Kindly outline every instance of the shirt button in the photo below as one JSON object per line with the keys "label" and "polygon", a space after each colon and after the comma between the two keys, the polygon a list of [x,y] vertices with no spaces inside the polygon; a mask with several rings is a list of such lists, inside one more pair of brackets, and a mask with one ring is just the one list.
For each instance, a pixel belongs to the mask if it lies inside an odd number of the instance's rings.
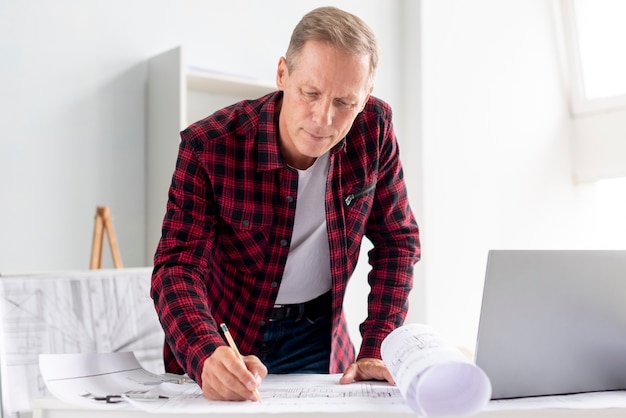
{"label": "shirt button", "polygon": [[244,227],[248,227],[250,223],[250,221],[248,220],[243,220],[242,222],[242,226]]}
{"label": "shirt button", "polygon": [[284,247],[288,245],[288,241],[285,239],[281,239],[280,241],[280,245]]}
{"label": "shirt button", "polygon": [[292,203],[294,200],[295,199],[291,196],[287,196],[286,198],[286,202],[288,203]]}
{"label": "shirt button", "polygon": [[260,326],[264,326],[266,322],[264,320],[260,320],[259,323]]}
{"label": "shirt button", "polygon": [[272,281],[274,282],[271,282],[270,286],[273,288],[275,288],[279,285],[278,284],[276,281]]}

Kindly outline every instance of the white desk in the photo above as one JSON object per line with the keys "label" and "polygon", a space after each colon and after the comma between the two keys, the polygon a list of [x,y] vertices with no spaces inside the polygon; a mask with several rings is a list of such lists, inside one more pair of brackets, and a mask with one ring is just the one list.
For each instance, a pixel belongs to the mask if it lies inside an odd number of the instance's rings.
{"label": "white desk", "polygon": [[[301,412],[293,414],[279,414],[273,413],[259,414],[154,414],[133,409],[113,410],[102,410],[90,409],[68,404],[54,398],[37,399],[33,403],[33,413],[32,418],[153,418],[179,418],[183,415],[189,416],[189,418],[200,417],[250,418],[255,417],[294,418],[319,417],[321,413],[311,413]],[[599,409],[595,408],[559,409],[555,408],[545,409],[516,409],[486,410],[474,416],[476,418],[520,418],[524,417],[535,418],[580,418],[599,417],[624,418],[626,414],[626,407]],[[369,413],[357,412],[355,413],[342,413],[322,414],[328,418],[358,418],[379,417],[384,415],[377,413]],[[384,414],[386,418],[403,418],[410,417],[415,418],[416,414]]]}

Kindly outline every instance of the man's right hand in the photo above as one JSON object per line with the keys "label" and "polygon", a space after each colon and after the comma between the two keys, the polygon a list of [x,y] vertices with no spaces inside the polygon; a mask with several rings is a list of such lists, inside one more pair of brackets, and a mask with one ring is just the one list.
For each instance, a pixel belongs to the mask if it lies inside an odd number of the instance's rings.
{"label": "man's right hand", "polygon": [[243,362],[239,359],[234,350],[227,346],[221,346],[216,349],[212,355],[205,360],[202,373],[202,389],[204,397],[210,400],[225,400],[234,401],[255,400],[254,392],[260,384],[263,378],[267,376],[267,369],[257,356],[243,356]]}

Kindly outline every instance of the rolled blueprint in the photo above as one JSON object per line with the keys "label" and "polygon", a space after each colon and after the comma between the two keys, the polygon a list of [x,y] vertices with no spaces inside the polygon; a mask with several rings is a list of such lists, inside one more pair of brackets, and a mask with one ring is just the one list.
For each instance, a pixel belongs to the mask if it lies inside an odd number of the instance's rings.
{"label": "rolled blueprint", "polygon": [[491,398],[491,384],[487,375],[455,346],[450,343],[429,326],[422,324],[407,324],[395,330],[386,337],[381,346],[381,355],[402,395],[411,408],[421,416],[427,417],[448,416],[470,416],[482,410]]}

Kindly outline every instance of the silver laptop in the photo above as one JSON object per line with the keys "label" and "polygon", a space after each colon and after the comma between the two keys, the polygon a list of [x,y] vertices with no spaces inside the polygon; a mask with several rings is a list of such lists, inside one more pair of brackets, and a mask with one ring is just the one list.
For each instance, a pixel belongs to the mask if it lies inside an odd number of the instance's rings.
{"label": "silver laptop", "polygon": [[488,258],[475,357],[476,364],[486,372],[492,382],[492,399],[497,399],[626,389],[626,251],[616,250],[491,250]]}

